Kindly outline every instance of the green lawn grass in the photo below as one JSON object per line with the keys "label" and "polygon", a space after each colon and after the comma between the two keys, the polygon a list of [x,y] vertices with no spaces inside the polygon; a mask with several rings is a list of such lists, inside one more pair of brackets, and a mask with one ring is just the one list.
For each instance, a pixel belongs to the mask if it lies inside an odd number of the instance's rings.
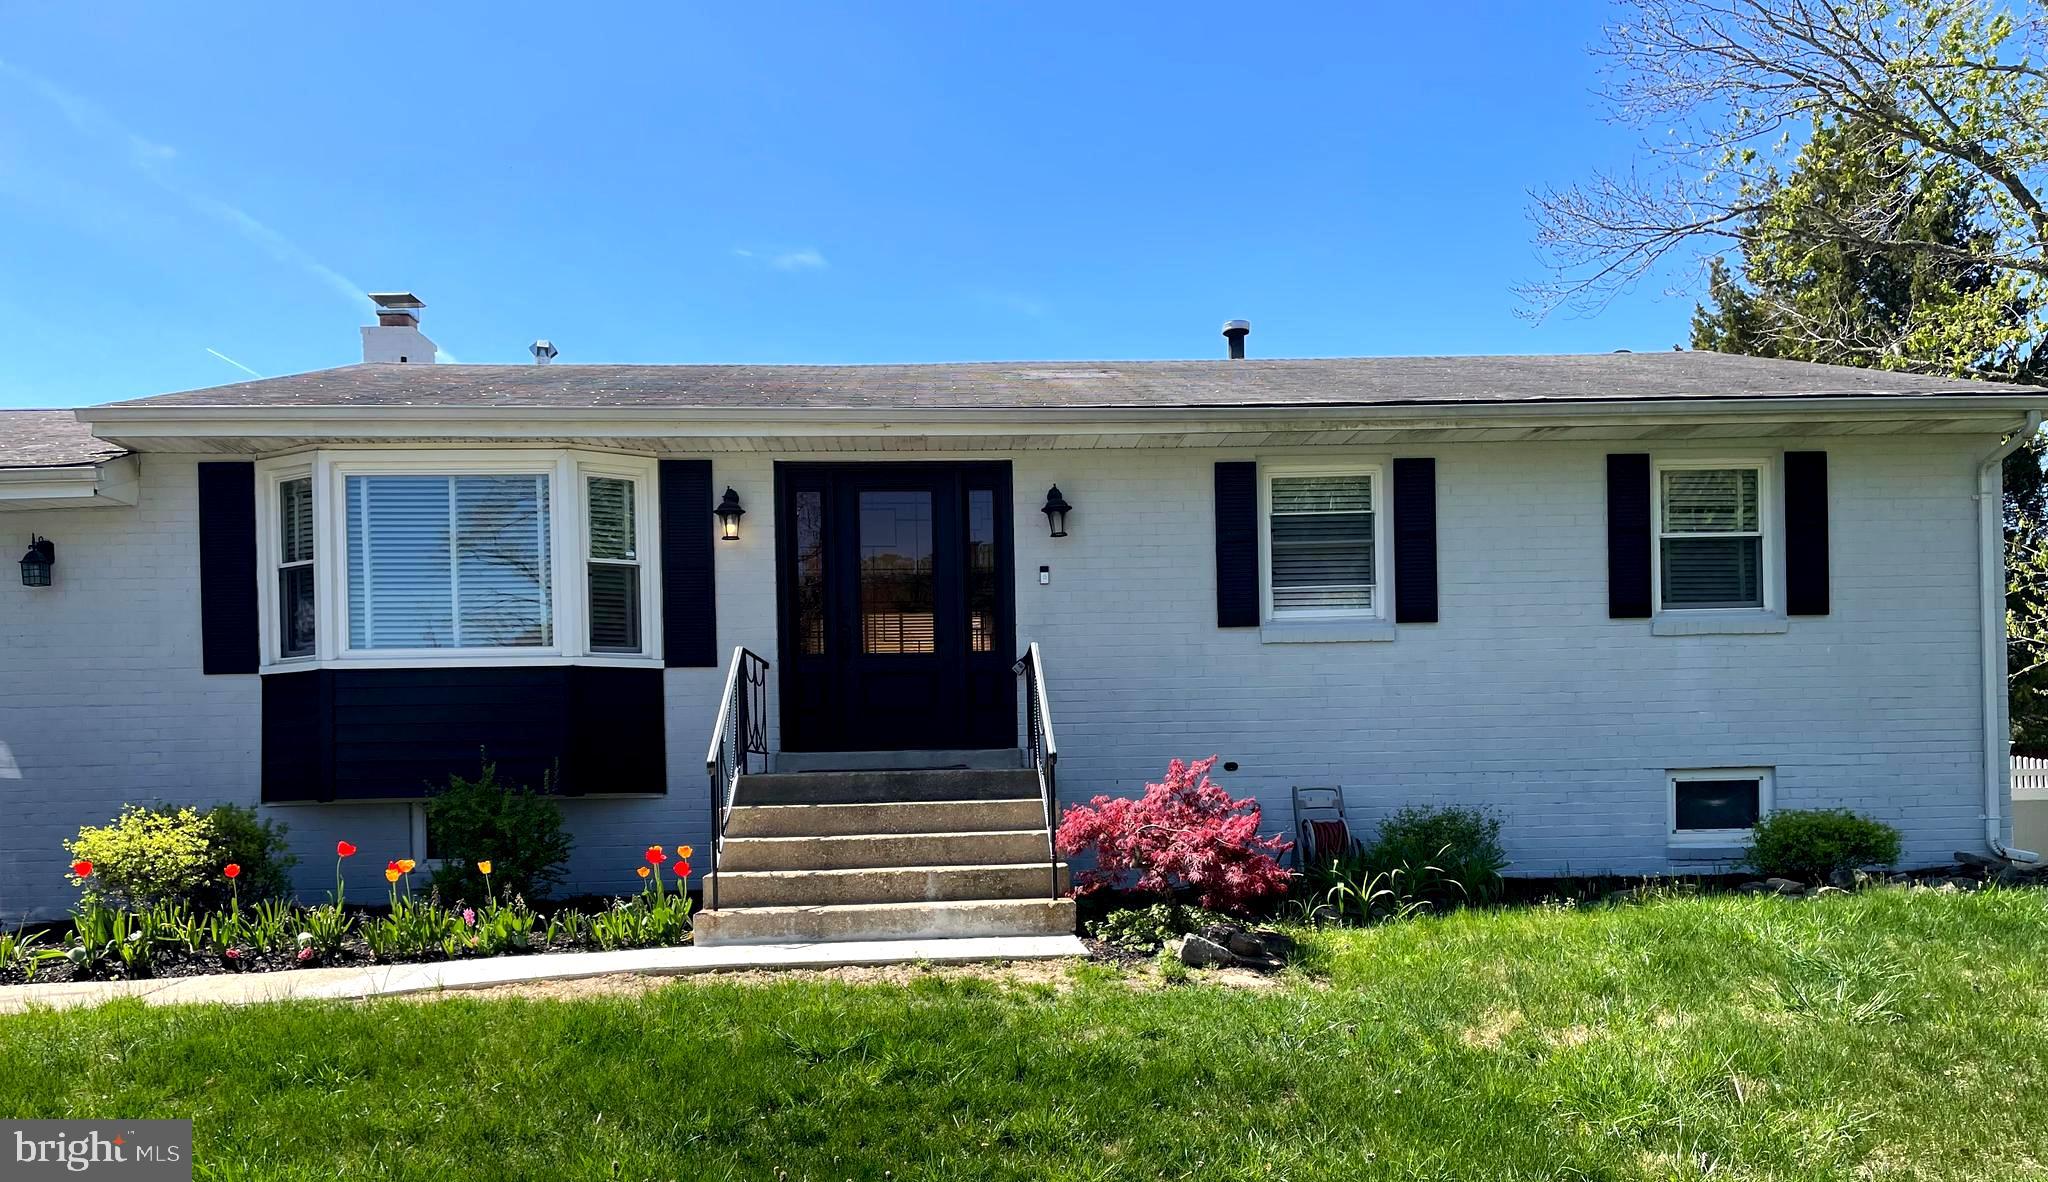
{"label": "green lawn grass", "polygon": [[1140,988],[1099,966],[1080,969],[1067,989],[935,976],[911,985],[681,983],[644,996],[565,1002],[478,1000],[148,1009],[138,1004],[0,1019],[0,1113],[16,1116],[195,1117],[201,1178],[603,1179],[717,1179],[1030,1178],[2048,1179],[2048,894],[2024,891],[1953,894],[1884,890],[1808,901],[1758,897],[1675,898],[1589,910],[1517,909],[1320,935],[1280,989]]}

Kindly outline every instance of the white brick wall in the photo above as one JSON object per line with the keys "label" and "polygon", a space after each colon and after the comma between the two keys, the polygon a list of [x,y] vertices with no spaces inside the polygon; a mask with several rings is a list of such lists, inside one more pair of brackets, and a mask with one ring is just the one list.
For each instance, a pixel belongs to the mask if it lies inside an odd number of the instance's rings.
{"label": "white brick wall", "polygon": [[[1045,451],[1014,454],[1019,640],[1042,643],[1061,745],[1063,797],[1134,790],[1175,756],[1218,754],[1241,765],[1227,786],[1263,799],[1273,828],[1286,828],[1289,785],[1340,783],[1362,823],[1411,801],[1477,802],[1499,810],[1520,873],[1666,872],[1664,769],[1706,766],[1774,766],[1779,806],[1849,805],[1902,827],[1908,862],[1935,861],[1981,840],[1975,629],[1974,465],[1994,440],[1925,435],[1906,441],[1852,438],[1775,442],[1829,451],[1834,611],[1774,635],[1669,637],[1606,616],[1604,444],[1447,445],[1398,453],[1437,456],[1442,624],[1401,626],[1394,642],[1266,645],[1256,629],[1215,628],[1211,465],[1219,459],[1278,458],[1251,451]],[[193,458],[146,455],[139,507],[6,515],[12,534],[44,533],[58,541],[57,586],[38,592],[0,578],[0,730],[22,777],[0,781],[0,915],[52,912],[68,903],[60,838],[131,800],[255,800],[259,691],[254,677],[203,677],[199,671]],[[723,670],[669,670],[670,795],[659,799],[570,801],[572,892],[634,889],[637,852],[649,842],[704,844],[708,797],[701,759]],[[713,475],[750,506],[742,541],[718,546],[720,651],[742,643],[775,660],[772,456],[720,457]],[[409,849],[406,811],[400,807],[335,805],[271,809],[292,826],[306,890],[331,882],[335,836],[358,843],[350,891],[380,895],[382,862]],[[1069,539],[1050,540],[1037,508],[1055,481],[1076,506]],[[1763,447],[1634,447],[1660,454],[1763,454]]]}

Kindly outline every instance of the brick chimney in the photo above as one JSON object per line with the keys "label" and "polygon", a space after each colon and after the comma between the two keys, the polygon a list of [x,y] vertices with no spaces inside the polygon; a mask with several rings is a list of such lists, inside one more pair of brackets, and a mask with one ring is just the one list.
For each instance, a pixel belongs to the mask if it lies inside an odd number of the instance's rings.
{"label": "brick chimney", "polygon": [[369,297],[377,306],[377,325],[362,327],[363,359],[365,363],[399,363],[432,364],[436,361],[437,347],[419,331],[419,312],[425,304],[410,292],[370,293]]}

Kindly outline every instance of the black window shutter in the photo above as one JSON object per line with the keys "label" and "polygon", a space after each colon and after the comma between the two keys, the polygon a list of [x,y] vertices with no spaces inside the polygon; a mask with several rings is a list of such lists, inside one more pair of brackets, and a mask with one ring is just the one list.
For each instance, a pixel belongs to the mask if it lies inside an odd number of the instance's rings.
{"label": "black window shutter", "polygon": [[1399,623],[1438,623],[1437,522],[1434,458],[1398,458],[1393,460],[1392,491],[1395,621]]}
{"label": "black window shutter", "polygon": [[1787,452],[1784,458],[1785,500],[1786,608],[1790,615],[1827,615],[1830,609],[1829,586],[1829,523],[1827,481],[1827,453],[1820,451]]}
{"label": "black window shutter", "polygon": [[198,490],[201,630],[203,672],[207,674],[244,674],[258,671],[258,632],[255,481],[253,462],[202,462],[197,465]]}
{"label": "black window shutter", "polygon": [[1611,618],[1648,618],[1652,613],[1652,591],[1651,466],[1649,454],[1608,454],[1607,460],[1608,580]]}
{"label": "black window shutter", "polygon": [[1219,627],[1255,627],[1261,623],[1257,465],[1253,462],[1219,462],[1215,464],[1215,514],[1217,619]]}
{"label": "black window shutter", "polygon": [[661,460],[659,466],[664,662],[667,667],[715,667],[719,664],[715,617],[715,549],[711,461],[703,460]]}

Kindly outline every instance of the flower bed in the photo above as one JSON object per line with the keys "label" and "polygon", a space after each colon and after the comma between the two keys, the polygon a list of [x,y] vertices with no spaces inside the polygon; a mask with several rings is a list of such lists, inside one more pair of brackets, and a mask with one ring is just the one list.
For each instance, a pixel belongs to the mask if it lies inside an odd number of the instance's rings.
{"label": "flower bed", "polygon": [[491,888],[492,862],[479,859],[473,867],[484,883],[482,900],[444,902],[434,890],[417,897],[412,890],[413,859],[391,860],[384,869],[390,897],[383,909],[348,905],[340,868],[358,849],[346,840],[336,845],[336,887],[326,902],[312,907],[276,899],[243,906],[238,893],[242,867],[230,862],[217,871],[229,902],[209,911],[183,901],[128,906],[112,905],[93,894],[94,864],[82,858],[71,864],[71,880],[86,893],[74,910],[69,931],[57,926],[0,932],[0,985],[55,981],[179,977],[222,972],[274,972],[302,968],[417,962],[550,951],[611,950],[684,944],[690,939],[691,901],[687,893],[690,847],[678,846],[673,864],[663,846],[648,846],[636,871],[643,890],[593,907],[565,906],[543,912],[514,893]]}

